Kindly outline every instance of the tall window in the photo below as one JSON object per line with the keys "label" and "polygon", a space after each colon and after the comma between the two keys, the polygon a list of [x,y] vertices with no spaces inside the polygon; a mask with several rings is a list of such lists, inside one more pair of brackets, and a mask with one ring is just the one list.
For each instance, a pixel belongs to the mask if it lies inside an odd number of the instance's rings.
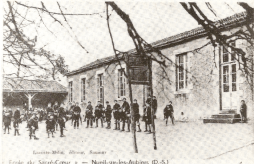
{"label": "tall window", "polygon": [[237,82],[237,78],[236,74],[237,76],[236,71],[236,64],[233,64],[231,65],[232,69],[231,73],[232,75],[232,91],[237,91],[236,82]]}
{"label": "tall window", "polygon": [[235,47],[235,43],[234,41],[229,43],[229,47],[224,46],[222,47],[223,51],[222,56],[222,65],[223,87],[223,92],[226,92],[237,91],[237,68],[235,62],[236,54],[232,49],[230,46],[234,47]]}
{"label": "tall window", "polygon": [[124,69],[119,69],[118,72],[118,97],[125,96],[126,94],[125,86],[126,84],[126,79],[124,73]]}
{"label": "tall window", "polygon": [[85,100],[85,92],[86,88],[85,83],[86,79],[84,78],[82,78],[81,81],[81,102]]}
{"label": "tall window", "polygon": [[104,104],[104,83],[103,74],[99,74],[97,78],[97,96],[99,101],[103,104]]}
{"label": "tall window", "polygon": [[176,90],[179,90],[187,88],[187,83],[188,85],[187,80],[188,76],[187,72],[188,68],[188,60],[186,52],[185,54],[181,54],[176,56],[176,65],[177,63],[176,72]]}
{"label": "tall window", "polygon": [[69,102],[72,102],[73,98],[73,82],[71,80],[69,83]]}
{"label": "tall window", "polygon": [[[234,61],[236,56],[235,57],[235,52],[233,51],[231,47],[229,47],[223,46],[223,63]],[[229,45],[233,47],[235,47],[235,42],[233,41],[234,42],[230,42]]]}

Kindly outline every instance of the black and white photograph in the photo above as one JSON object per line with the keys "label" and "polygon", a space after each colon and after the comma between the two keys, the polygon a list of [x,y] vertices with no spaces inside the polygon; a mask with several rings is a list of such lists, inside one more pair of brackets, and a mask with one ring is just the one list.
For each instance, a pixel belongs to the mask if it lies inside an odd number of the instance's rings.
{"label": "black and white photograph", "polygon": [[1,78],[2,102],[1,160],[2,164],[168,164],[214,163],[251,164],[254,160],[254,1],[241,1],[189,1],[143,0],[124,1],[80,0],[27,0],[8,1],[4,0],[2,4],[2,33]]}

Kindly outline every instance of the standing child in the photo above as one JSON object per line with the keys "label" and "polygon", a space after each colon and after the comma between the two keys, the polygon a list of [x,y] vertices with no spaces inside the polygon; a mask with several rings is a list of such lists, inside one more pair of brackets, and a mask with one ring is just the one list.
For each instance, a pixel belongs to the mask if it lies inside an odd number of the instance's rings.
{"label": "standing child", "polygon": [[53,139],[54,137],[54,135],[53,134],[55,130],[55,123],[54,116],[50,116],[48,120],[46,122],[46,130],[47,128],[48,138],[49,138],[51,132]]}
{"label": "standing child", "polygon": [[100,109],[97,105],[95,108],[95,112],[94,113],[95,115],[96,127],[98,127],[98,120],[101,120],[101,127],[103,127],[103,123],[102,114],[102,109]]}
{"label": "standing child", "polygon": [[28,124],[30,133],[29,134],[30,139],[32,139],[32,135],[33,136],[35,141],[36,140],[40,139],[36,137],[35,132],[38,128],[38,116],[37,118],[35,111],[30,119],[29,118]]}
{"label": "standing child", "polygon": [[93,125],[93,108],[90,101],[87,103],[90,105],[87,106],[86,113],[87,127],[86,128],[90,127],[89,126],[89,122],[90,124],[91,129]]}
{"label": "standing child", "polygon": [[134,99],[133,107],[134,113],[134,121],[135,121],[138,128],[138,131],[136,132],[141,132],[139,120],[140,118],[139,110],[139,106],[136,99]]}
{"label": "standing child", "polygon": [[127,132],[130,132],[130,125],[131,121],[130,116],[130,106],[128,102],[127,103],[126,98],[123,98],[122,111],[123,109],[122,113],[123,111],[122,116],[122,124],[123,122],[122,127],[122,131],[124,131],[125,125],[125,121],[127,124]]}
{"label": "standing child", "polygon": [[114,100],[114,104],[115,103],[113,107],[113,111],[114,121],[115,126],[114,130],[120,130],[120,126],[119,113],[120,106],[117,101],[118,100]]}
{"label": "standing child", "polygon": [[105,128],[110,129],[111,127],[111,117],[112,111],[111,106],[110,106],[108,101],[106,101],[107,106],[105,112],[106,121],[107,123],[107,127]]}
{"label": "standing child", "polygon": [[166,121],[166,126],[168,122],[168,117],[170,117],[173,125],[174,125],[174,113],[173,115],[174,112],[172,102],[170,101],[168,105],[164,108],[164,117]]}
{"label": "standing child", "polygon": [[[151,114],[151,108],[149,102],[146,102],[146,105],[144,111],[144,117],[146,126],[146,130],[143,132],[148,132],[151,133],[151,125],[152,121],[151,116],[152,112]],[[149,130],[147,131],[147,126]]]}
{"label": "standing child", "polygon": [[17,133],[18,137],[20,135],[19,132],[19,119],[15,119],[13,123],[14,131],[14,135],[15,137]]}
{"label": "standing child", "polygon": [[11,123],[11,117],[9,112],[7,110],[4,114],[3,120],[4,124],[4,134],[6,134],[6,128],[8,130],[8,134],[9,134],[9,130],[10,128],[9,127]]}

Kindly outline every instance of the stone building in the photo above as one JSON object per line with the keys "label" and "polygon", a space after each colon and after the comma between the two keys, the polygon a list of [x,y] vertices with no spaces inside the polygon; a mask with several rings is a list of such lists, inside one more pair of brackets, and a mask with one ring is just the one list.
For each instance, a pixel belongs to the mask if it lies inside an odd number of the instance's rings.
{"label": "stone building", "polygon": [[[248,116],[252,116],[253,112],[253,97],[250,86],[247,82],[245,76],[239,68],[239,62],[234,58],[238,58],[230,49],[226,50],[220,45],[215,48],[211,45],[206,32],[201,26],[192,30],[154,42],[151,45],[160,49],[162,53],[168,57],[172,62],[166,61],[166,67],[163,67],[154,61],[152,63],[153,89],[158,101],[158,109],[157,116],[162,119],[164,106],[170,101],[173,102],[176,118],[183,112],[191,119],[197,119],[210,116],[224,110],[236,110],[239,114],[240,100],[245,100],[248,107]],[[121,67],[115,56],[99,59],[76,70],[66,73],[69,85],[69,89],[68,100],[82,102],[84,108],[89,100],[94,106],[99,100],[105,104],[108,100],[112,105],[114,99],[126,97],[128,101],[129,95],[129,91],[126,79],[121,69],[126,67],[121,57]],[[229,34],[233,33],[241,28],[245,28],[243,24],[246,23],[246,13],[240,13],[216,22],[224,34]],[[138,100],[142,112],[142,106],[150,89],[142,85],[132,85],[133,94],[133,98]],[[229,42],[249,54],[254,52],[249,50],[249,46],[245,40],[236,39],[238,40]],[[130,50],[127,54],[135,54],[136,50]],[[176,67],[180,65],[183,69]],[[241,63],[241,58],[239,60]]]}

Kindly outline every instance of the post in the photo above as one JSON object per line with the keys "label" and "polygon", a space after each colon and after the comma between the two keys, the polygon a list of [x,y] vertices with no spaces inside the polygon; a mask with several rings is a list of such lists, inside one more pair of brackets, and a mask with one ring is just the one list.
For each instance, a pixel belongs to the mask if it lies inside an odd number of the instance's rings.
{"label": "post", "polygon": [[218,48],[219,52],[219,102],[220,106],[219,107],[221,112],[222,108],[222,75],[221,71],[222,73],[221,66],[221,52],[222,50],[220,44]]}
{"label": "post", "polygon": [[132,93],[131,80],[129,68],[129,63],[126,63],[127,74],[128,78],[126,79],[128,79],[129,89],[129,94],[131,105],[130,103],[131,117],[131,128],[133,136],[133,144],[135,153],[138,153],[138,150],[136,140],[136,124],[134,118],[133,102]]}
{"label": "post", "polygon": [[157,150],[156,137],[155,127],[154,118],[154,110],[152,106],[153,106],[153,92],[152,77],[152,61],[150,57],[149,58],[148,62],[149,76],[149,84],[151,96],[151,109],[152,113],[151,116],[153,131],[153,136],[154,146],[154,150]]}
{"label": "post", "polygon": [[28,109],[29,111],[31,107],[32,109],[32,98],[38,93],[36,93],[32,95],[31,93],[28,93],[24,95],[28,98]]}

